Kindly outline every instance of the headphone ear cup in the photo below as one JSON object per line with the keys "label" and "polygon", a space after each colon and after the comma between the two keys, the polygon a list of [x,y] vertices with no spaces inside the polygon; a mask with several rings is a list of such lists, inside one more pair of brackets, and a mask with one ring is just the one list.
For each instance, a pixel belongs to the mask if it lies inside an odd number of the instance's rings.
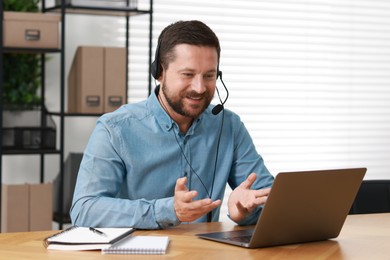
{"label": "headphone ear cup", "polygon": [[155,60],[152,62],[151,67],[151,74],[156,80],[160,77],[161,71],[161,67],[159,57],[160,42],[158,42],[158,44],[156,48],[155,56]]}
{"label": "headphone ear cup", "polygon": [[151,75],[156,79],[158,79],[160,75],[159,64],[157,64],[156,60],[152,62],[151,67]]}

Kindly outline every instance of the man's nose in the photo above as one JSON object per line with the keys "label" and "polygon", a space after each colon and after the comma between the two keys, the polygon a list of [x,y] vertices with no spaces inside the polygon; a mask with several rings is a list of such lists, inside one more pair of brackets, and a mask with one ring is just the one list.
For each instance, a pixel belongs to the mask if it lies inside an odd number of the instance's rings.
{"label": "man's nose", "polygon": [[198,93],[204,93],[206,90],[206,83],[204,77],[201,75],[196,75],[198,76],[194,77],[192,84],[192,89]]}

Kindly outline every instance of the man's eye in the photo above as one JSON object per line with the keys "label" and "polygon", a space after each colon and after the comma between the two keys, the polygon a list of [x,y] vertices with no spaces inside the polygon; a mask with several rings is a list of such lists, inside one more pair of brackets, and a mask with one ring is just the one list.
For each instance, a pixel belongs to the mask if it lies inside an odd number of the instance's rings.
{"label": "man's eye", "polygon": [[216,77],[216,75],[214,74],[207,74],[206,73],[205,78],[209,80],[217,78]]}

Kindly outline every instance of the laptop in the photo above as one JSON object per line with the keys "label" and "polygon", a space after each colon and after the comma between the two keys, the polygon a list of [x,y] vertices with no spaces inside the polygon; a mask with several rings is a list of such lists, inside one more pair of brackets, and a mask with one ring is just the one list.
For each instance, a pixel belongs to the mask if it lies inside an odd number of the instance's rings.
{"label": "laptop", "polygon": [[337,237],[340,232],[358,191],[364,176],[366,172],[366,168],[355,168],[351,169],[343,169],[295,172],[283,172],[278,174],[275,178],[270,194],[254,228],[246,230],[196,234],[201,238],[248,248],[258,248],[325,240]]}

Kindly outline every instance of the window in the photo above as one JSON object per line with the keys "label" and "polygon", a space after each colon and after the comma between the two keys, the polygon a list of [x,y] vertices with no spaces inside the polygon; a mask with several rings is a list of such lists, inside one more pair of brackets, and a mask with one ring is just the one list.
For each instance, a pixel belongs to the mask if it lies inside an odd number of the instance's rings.
{"label": "window", "polygon": [[[205,21],[218,35],[222,48],[220,67],[230,94],[226,107],[238,113],[253,137],[255,145],[273,174],[283,171],[355,167],[368,167],[366,179],[389,179],[390,130],[390,2],[381,0],[276,0],[211,1],[201,0],[192,1],[154,0],[153,48],[155,48],[160,31],[173,21],[195,19]],[[142,17],[134,17],[131,24],[133,50],[130,56],[130,78],[129,101],[136,102],[147,97],[147,32],[148,20]],[[222,84],[217,83],[223,93]]]}
{"label": "window", "polygon": [[[387,178],[390,165],[390,111],[390,3],[386,1],[327,0],[303,1],[280,0],[210,1],[202,0],[192,1],[154,0],[153,48],[156,47],[158,35],[165,26],[177,20],[197,19],[206,22],[219,36],[222,48],[220,67],[230,94],[226,107],[238,113],[249,130],[260,153],[273,174],[282,171],[347,167],[368,167],[366,178],[372,179]],[[130,79],[129,102],[135,102],[147,97],[147,33],[148,19],[140,16],[132,18],[131,29],[133,51],[130,55]],[[222,94],[224,93],[222,84],[218,83]]]}

